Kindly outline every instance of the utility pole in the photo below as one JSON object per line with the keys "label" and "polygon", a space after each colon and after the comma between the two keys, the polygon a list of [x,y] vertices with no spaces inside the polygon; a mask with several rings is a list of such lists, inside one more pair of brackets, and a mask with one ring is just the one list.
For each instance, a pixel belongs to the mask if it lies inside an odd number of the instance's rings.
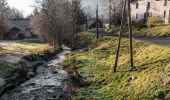
{"label": "utility pole", "polygon": [[121,24],[120,29],[119,38],[118,47],[116,53],[115,66],[114,64],[113,72],[116,72],[117,70],[118,61],[120,48],[121,42],[122,30],[124,22],[125,14],[126,4],[126,0],[125,1],[123,5],[123,10],[122,8],[123,12],[122,10]]}
{"label": "utility pole", "polygon": [[96,15],[96,28],[97,40],[99,37],[99,30],[98,19],[99,21],[98,14],[98,5],[97,3]]}
{"label": "utility pole", "polygon": [[130,60],[131,66],[133,69],[133,46],[132,33],[132,28],[131,23],[132,25],[131,20],[131,13],[130,0],[128,0],[128,17],[129,21],[128,19],[129,32],[130,48]]}

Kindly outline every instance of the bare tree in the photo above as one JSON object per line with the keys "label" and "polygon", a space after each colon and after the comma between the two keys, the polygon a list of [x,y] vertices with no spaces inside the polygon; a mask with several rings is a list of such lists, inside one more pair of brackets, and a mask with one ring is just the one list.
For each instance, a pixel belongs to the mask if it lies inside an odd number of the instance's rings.
{"label": "bare tree", "polygon": [[11,19],[19,19],[24,18],[23,12],[15,8],[10,8],[8,11],[8,17]]}
{"label": "bare tree", "polygon": [[2,40],[2,37],[5,32],[5,23],[7,16],[8,5],[6,1],[7,0],[0,0],[0,36]]}
{"label": "bare tree", "polygon": [[39,8],[37,9],[38,13],[35,14],[32,18],[33,29],[35,33],[41,33],[40,35],[45,38],[48,42],[54,46],[54,48],[62,48],[63,41],[70,41],[68,42],[72,45],[70,46],[73,47],[74,34],[78,32],[78,25],[82,23],[83,23],[83,19],[84,15],[83,11],[81,9],[80,1],[78,0],[72,0],[74,1],[66,0],[39,0],[35,2],[39,5],[35,7]]}
{"label": "bare tree", "polygon": [[123,1],[121,0],[103,0],[103,9],[106,15],[108,15],[107,19],[109,19],[110,26],[113,22],[119,23],[121,22],[115,22],[118,21],[121,19],[121,15],[122,11],[121,9],[123,6]]}

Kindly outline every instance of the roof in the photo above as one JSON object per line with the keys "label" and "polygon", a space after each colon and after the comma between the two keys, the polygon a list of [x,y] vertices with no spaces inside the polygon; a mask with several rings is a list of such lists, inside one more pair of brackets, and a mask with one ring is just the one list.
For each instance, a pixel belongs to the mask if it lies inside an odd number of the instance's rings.
{"label": "roof", "polygon": [[[90,19],[89,19],[87,23],[88,23],[88,26],[90,26],[95,23],[96,23],[96,18],[92,18]],[[100,19],[99,21],[101,22]]]}
{"label": "roof", "polygon": [[11,19],[7,21],[7,28],[9,29],[13,29],[11,28],[15,27],[22,31],[27,31],[25,30],[31,27],[30,22],[30,20],[28,19]]}

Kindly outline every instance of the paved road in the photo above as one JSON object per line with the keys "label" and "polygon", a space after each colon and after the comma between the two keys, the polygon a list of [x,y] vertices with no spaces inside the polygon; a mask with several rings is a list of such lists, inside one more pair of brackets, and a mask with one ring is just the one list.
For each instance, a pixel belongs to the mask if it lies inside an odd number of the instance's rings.
{"label": "paved road", "polygon": [[[170,47],[170,37],[164,38],[156,38],[150,37],[138,36],[134,36],[133,39],[145,41],[147,41],[158,44],[163,45]],[[113,36],[118,37],[119,35],[115,33],[109,33],[102,30],[104,29],[99,29],[99,34],[102,36]],[[97,31],[93,30],[88,31],[96,34],[96,32]],[[122,35],[123,38],[128,38],[128,35]]]}

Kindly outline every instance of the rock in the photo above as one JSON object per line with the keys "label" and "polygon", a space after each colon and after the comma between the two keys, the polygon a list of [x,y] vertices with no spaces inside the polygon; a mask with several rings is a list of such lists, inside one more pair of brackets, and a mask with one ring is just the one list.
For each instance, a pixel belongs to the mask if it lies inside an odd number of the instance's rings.
{"label": "rock", "polygon": [[51,73],[53,74],[57,74],[59,72],[56,70]]}
{"label": "rock", "polygon": [[32,64],[36,67],[40,66],[46,62],[44,61],[37,61]]}
{"label": "rock", "polygon": [[138,78],[136,76],[132,76],[126,81],[130,82],[135,80],[136,79]]}
{"label": "rock", "polygon": [[161,80],[165,83],[163,84],[170,84],[170,77],[169,76],[164,78]]}
{"label": "rock", "polygon": [[35,75],[35,73],[33,72],[28,72],[27,77],[29,79],[34,77]]}
{"label": "rock", "polygon": [[4,79],[2,78],[0,78],[0,88],[4,86],[6,83]]}

